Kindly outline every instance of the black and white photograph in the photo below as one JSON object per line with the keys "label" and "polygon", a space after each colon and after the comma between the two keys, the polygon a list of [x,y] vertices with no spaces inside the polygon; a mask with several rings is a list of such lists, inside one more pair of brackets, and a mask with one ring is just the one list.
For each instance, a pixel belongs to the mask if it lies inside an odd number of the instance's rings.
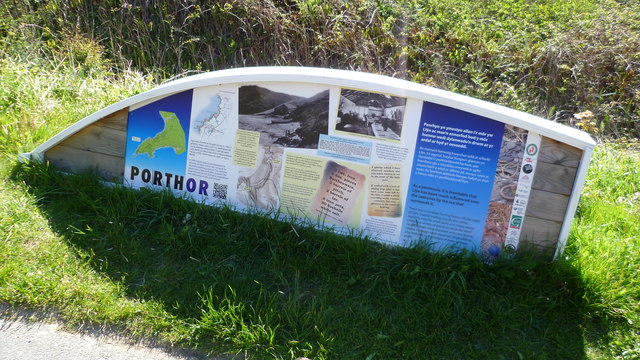
{"label": "black and white photograph", "polygon": [[328,134],[329,94],[329,89],[320,87],[288,84],[284,85],[250,85],[239,87],[239,129],[261,132],[259,144],[298,148],[317,148],[320,134]]}
{"label": "black and white photograph", "polygon": [[362,135],[393,140],[400,140],[404,118],[406,103],[406,98],[393,96],[384,94],[374,93],[350,89],[341,89],[339,109],[335,129],[339,131],[344,131]]}

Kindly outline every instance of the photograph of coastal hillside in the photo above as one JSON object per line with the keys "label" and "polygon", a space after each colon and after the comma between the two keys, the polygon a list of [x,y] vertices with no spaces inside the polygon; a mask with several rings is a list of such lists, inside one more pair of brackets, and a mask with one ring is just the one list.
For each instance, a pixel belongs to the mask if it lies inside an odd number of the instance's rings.
{"label": "photograph of coastal hillside", "polygon": [[251,85],[239,87],[239,129],[260,132],[260,145],[277,145],[285,147],[306,148],[317,148],[319,135],[328,133],[329,90],[317,87],[289,85],[285,87],[276,85],[264,86]]}

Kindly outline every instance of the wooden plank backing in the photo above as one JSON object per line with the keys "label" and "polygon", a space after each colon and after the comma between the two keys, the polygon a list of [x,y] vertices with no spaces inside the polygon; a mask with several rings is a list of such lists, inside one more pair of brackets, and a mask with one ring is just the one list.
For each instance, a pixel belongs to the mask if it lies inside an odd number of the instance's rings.
{"label": "wooden plank backing", "polygon": [[570,196],[574,185],[577,169],[583,155],[583,151],[579,149],[558,141],[543,137],[541,142],[539,155],[520,239],[519,252],[534,252],[546,257],[554,254],[558,243],[561,229],[565,218]]}
{"label": "wooden plank backing", "polygon": [[60,145],[77,149],[124,158],[126,145],[126,132],[95,124],[85,128],[64,141]]}
{"label": "wooden plank backing", "polygon": [[541,219],[530,216],[525,217],[521,234],[520,244],[518,249],[518,253],[534,253],[547,258],[551,258],[555,252],[562,224],[558,222]]}
{"label": "wooden plank backing", "polygon": [[101,126],[111,128],[115,130],[119,130],[123,132],[127,132],[128,110],[130,109],[126,108],[105,117],[91,125]]}
{"label": "wooden plank backing", "polygon": [[574,147],[549,138],[543,137],[541,142],[540,151],[538,158],[538,162],[549,163],[575,168],[577,168],[578,165],[582,156],[583,151]]}
{"label": "wooden plank backing", "polygon": [[94,171],[100,176],[108,180],[116,182],[121,182],[124,175],[124,157],[120,157],[104,154],[83,150],[62,145],[58,145],[46,152],[46,160],[61,170],[76,173],[86,171]]}
{"label": "wooden plank backing", "polygon": [[79,131],[45,152],[45,159],[60,169],[67,172],[95,171],[100,176],[108,180],[120,182],[123,176],[126,145],[126,131],[128,115],[128,108],[119,111],[95,122]]}
{"label": "wooden plank backing", "polygon": [[548,163],[538,162],[532,186],[532,189],[566,195],[570,195],[574,182],[577,168]]}
{"label": "wooden plank backing", "polygon": [[533,256],[539,259],[548,261],[553,259],[555,252],[556,244],[555,242],[547,244],[545,243],[539,243],[523,241],[519,246],[517,256],[525,255],[528,256]]}
{"label": "wooden plank backing", "polygon": [[530,216],[542,219],[560,222],[564,221],[565,213],[567,208],[569,197],[565,195],[542,191],[540,190],[532,190],[531,193],[525,216]]}
{"label": "wooden plank backing", "polygon": [[524,219],[521,235],[521,241],[531,243],[550,245],[552,241],[554,247],[560,232],[561,224],[560,222],[552,221],[538,218],[533,216],[529,216]]}

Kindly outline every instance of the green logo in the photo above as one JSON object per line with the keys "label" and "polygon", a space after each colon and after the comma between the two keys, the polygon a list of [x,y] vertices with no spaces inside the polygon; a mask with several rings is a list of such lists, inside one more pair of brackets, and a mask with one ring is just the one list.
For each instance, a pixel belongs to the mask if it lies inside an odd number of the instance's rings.
{"label": "green logo", "polygon": [[522,222],[523,218],[522,216],[514,215],[513,215],[510,222],[510,226],[511,228],[520,229],[521,225],[522,227]]}
{"label": "green logo", "polygon": [[529,156],[533,156],[534,155],[538,152],[538,148],[537,145],[533,144],[529,144],[527,147],[526,151]]}

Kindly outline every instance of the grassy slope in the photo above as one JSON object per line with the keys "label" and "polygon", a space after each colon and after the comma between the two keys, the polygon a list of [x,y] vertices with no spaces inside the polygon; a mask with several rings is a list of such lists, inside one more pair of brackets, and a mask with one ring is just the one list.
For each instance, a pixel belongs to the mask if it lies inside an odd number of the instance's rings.
{"label": "grassy slope", "polygon": [[[567,261],[578,273],[581,286],[584,290],[584,298],[588,306],[585,314],[590,320],[591,327],[586,329],[585,334],[592,344],[605,345],[600,348],[596,346],[588,349],[588,354],[604,357],[635,358],[640,357],[640,279],[639,275],[640,269],[640,151],[636,144],[635,150],[629,150],[629,145],[608,145],[599,147],[587,178],[586,188],[583,194],[569,242],[570,246],[566,253]],[[589,337],[595,332],[599,336],[601,331],[606,333],[606,337],[595,340]]]}
{"label": "grassy slope", "polygon": [[23,26],[3,26],[17,36],[26,33],[44,38],[55,52],[66,52],[73,61],[90,63],[95,59],[81,41],[68,41],[87,35],[101,45],[110,58],[137,69],[154,70],[171,76],[183,72],[258,65],[298,65],[353,69],[396,76],[466,94],[557,120],[571,122],[574,114],[591,110],[593,126],[609,133],[637,136],[640,132],[640,5],[639,1],[591,0],[540,1],[501,0],[468,1],[464,0],[405,0],[271,1],[243,0],[224,2],[182,0],[132,3],[123,6],[119,0],[103,0],[100,6],[88,6],[86,1],[45,0],[34,3],[19,0],[0,4],[0,14],[9,13]]}
{"label": "grassy slope", "polygon": [[29,150],[70,123],[110,103],[148,88],[152,84],[138,73],[106,72],[111,64],[102,58],[102,49],[79,36],[54,52],[31,44],[3,43],[0,71],[0,243],[0,300],[22,306],[55,308],[71,323],[93,322],[116,325],[133,335],[154,336],[203,349],[247,350],[259,357],[292,358],[303,355],[318,358],[416,358],[435,357],[486,358],[630,358],[640,356],[637,339],[640,335],[639,224],[640,168],[638,154],[623,146],[603,145],[596,152],[565,258],[548,265],[526,259],[485,267],[472,257],[435,254],[419,249],[391,249],[356,238],[343,238],[310,230],[300,224],[277,223],[262,217],[239,215],[229,210],[202,207],[161,194],[104,188],[91,176],[63,177],[42,166],[16,165],[13,159],[16,153]]}

